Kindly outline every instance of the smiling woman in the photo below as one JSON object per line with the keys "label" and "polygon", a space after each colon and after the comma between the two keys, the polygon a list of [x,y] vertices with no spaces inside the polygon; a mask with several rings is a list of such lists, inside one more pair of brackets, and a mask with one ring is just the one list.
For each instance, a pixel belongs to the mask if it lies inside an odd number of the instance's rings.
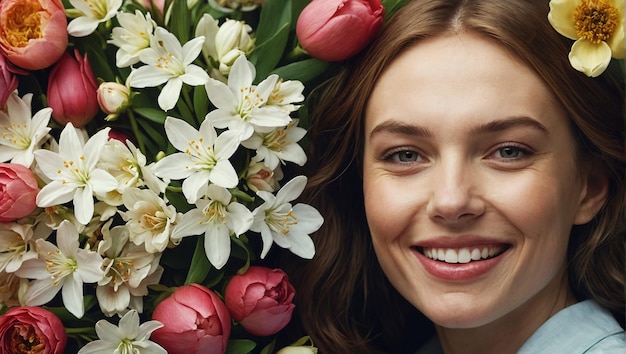
{"label": "smiling woman", "polygon": [[319,100],[313,115],[311,177],[307,196],[325,216],[326,223],[314,237],[318,254],[312,262],[298,268],[297,287],[302,289],[296,303],[305,328],[323,352],[376,352],[473,353],[623,351],[626,347],[623,328],[624,256],[623,237],[619,234],[624,215],[624,168],[623,83],[607,72],[592,79],[573,68],[568,59],[571,42],[552,28],[547,16],[550,11],[547,1],[493,1],[412,1],[390,18],[375,42],[329,84]]}

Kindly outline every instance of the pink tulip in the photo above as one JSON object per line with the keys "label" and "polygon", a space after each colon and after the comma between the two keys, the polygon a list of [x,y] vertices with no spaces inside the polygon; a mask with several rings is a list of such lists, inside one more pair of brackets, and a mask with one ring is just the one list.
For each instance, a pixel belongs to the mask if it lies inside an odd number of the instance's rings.
{"label": "pink tulip", "polygon": [[241,324],[251,334],[259,336],[267,336],[275,334],[285,327],[290,320],[295,306],[292,302],[295,292],[293,286],[289,283],[287,275],[281,269],[271,269],[259,266],[251,266],[245,274],[234,276],[227,285],[225,292],[225,302],[233,318]]}
{"label": "pink tulip", "polygon": [[201,354],[223,354],[226,349],[231,329],[231,321],[228,311],[220,298],[210,290],[197,284],[193,284],[179,287],[172,295],[161,302],[155,308],[152,319],[161,322],[164,326],[153,332],[151,339],[162,346],[171,354],[190,354],[194,353]]}
{"label": "pink tulip", "polygon": [[313,57],[327,61],[339,61],[347,59],[355,55],[367,45],[382,25],[384,10],[380,0],[314,0],[307,5],[298,18],[296,33],[302,47]]}
{"label": "pink tulip", "polygon": [[28,168],[22,165],[9,163],[0,163],[0,222],[12,221],[27,216],[35,210],[36,206],[36,197],[39,191],[37,180],[33,172]]}
{"label": "pink tulip", "polygon": [[67,20],[64,7],[60,0],[1,0],[0,5],[0,50],[10,62],[24,69],[35,70],[46,68],[58,61],[66,49],[68,44]]}
{"label": "pink tulip", "polygon": [[75,58],[68,53],[65,53],[59,62],[55,65],[50,73],[47,94],[48,104],[53,110],[52,115],[53,119],[62,125],[70,122],[76,127],[81,127],[85,125],[95,117],[99,110],[97,95],[98,84],[86,54],[83,58],[79,52],[75,50]]}
{"label": "pink tulip", "polygon": [[66,332],[62,323],[53,313],[45,309],[38,307],[15,307],[8,310],[4,315],[0,316],[0,353],[48,353],[52,354],[63,353],[67,340]]}
{"label": "pink tulip", "polygon": [[8,62],[4,56],[0,54],[0,109],[4,108],[7,101],[13,91],[17,88],[19,83],[16,74],[26,74],[26,72],[22,70],[17,69],[9,62]]}

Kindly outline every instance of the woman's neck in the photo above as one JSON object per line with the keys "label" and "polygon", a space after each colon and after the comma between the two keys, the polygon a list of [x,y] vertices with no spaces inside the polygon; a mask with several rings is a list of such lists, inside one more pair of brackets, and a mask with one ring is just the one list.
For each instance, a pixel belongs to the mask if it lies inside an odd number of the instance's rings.
{"label": "woman's neck", "polygon": [[[449,354],[461,353],[466,354],[478,353],[482,354],[497,353],[515,353],[540,326],[556,313],[566,307],[576,303],[576,299],[568,285],[567,278],[565,275],[563,281],[566,286],[544,291],[551,291],[554,295],[546,297],[546,294],[539,294],[505,316],[495,321],[480,327],[472,328],[448,328],[436,326],[437,331],[444,353]],[[546,301],[546,298],[553,298],[553,301]]]}

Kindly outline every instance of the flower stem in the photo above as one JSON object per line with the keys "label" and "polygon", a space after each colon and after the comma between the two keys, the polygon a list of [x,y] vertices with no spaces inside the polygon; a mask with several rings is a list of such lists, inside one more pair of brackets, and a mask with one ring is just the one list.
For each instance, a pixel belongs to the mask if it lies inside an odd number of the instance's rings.
{"label": "flower stem", "polygon": [[142,135],[140,134],[136,118],[133,111],[132,110],[128,110],[128,115],[132,130],[134,134],[138,144],[140,151],[145,154],[147,153],[145,147],[145,143],[144,143]]}

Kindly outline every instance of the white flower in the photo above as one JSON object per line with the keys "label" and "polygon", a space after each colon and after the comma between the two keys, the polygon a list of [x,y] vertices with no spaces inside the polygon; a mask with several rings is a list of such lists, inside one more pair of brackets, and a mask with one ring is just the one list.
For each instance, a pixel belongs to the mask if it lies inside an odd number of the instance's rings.
{"label": "white flower", "polygon": [[78,233],[72,224],[68,221],[63,221],[57,230],[57,240],[58,248],[52,243],[39,238],[36,242],[39,258],[25,261],[20,269],[15,272],[19,277],[35,279],[26,292],[24,298],[27,305],[32,306],[39,306],[47,303],[54,298],[58,291],[62,289],[62,297],[64,306],[79,319],[84,315],[83,292],[83,283],[94,283],[99,281],[104,274],[101,268],[103,260],[97,252],[79,248]]}
{"label": "white flower", "polygon": [[271,75],[256,86],[252,85],[255,75],[255,67],[243,56],[239,56],[232,66],[227,85],[218,80],[210,79],[206,85],[207,94],[210,100],[217,108],[206,115],[205,119],[211,121],[216,128],[227,128],[240,134],[242,140],[248,139],[255,132],[268,132],[275,128],[287,126],[291,121],[289,113],[278,106],[266,104],[279,79],[277,75]]}
{"label": "white flower", "polygon": [[209,185],[207,192],[208,199],[199,199],[196,203],[196,208],[185,213],[173,233],[173,238],[180,238],[204,233],[204,246],[207,257],[216,269],[220,269],[225,265],[230,255],[230,234],[238,236],[248,231],[253,221],[253,213],[243,205],[232,200],[232,194],[224,188],[214,185]]}
{"label": "white flower", "polygon": [[161,252],[166,248],[170,241],[171,232],[179,217],[174,206],[165,204],[167,203],[151,190],[147,189],[129,188],[123,193],[123,200],[125,207],[129,210],[121,215],[127,223],[130,241],[137,245],[144,245],[146,251],[150,253]]}
{"label": "white flower", "polygon": [[44,108],[39,111],[31,118],[31,106],[32,94],[27,94],[20,100],[16,90],[8,98],[6,106],[6,111],[0,110],[0,127],[2,130],[0,136],[0,161],[21,164],[30,168],[34,158],[33,152],[38,149],[46,138],[50,128],[47,126],[51,116],[52,109],[48,107]]}
{"label": "white flower", "polygon": [[38,257],[37,252],[31,249],[31,240],[33,237],[33,229],[32,225],[22,225],[15,223],[0,223],[0,272],[5,271],[11,273],[19,269],[24,261]]}
{"label": "white flower", "polygon": [[169,155],[158,161],[154,167],[154,171],[157,176],[173,180],[185,179],[182,185],[183,193],[190,204],[194,204],[199,197],[205,195],[209,182],[225,188],[234,188],[238,182],[238,176],[229,159],[234,153],[239,145],[238,135],[230,132],[224,132],[218,136],[216,131],[208,120],[203,121],[198,131],[183,120],[171,117],[167,117],[164,125],[167,136],[172,145],[181,152]]}
{"label": "white flower", "polygon": [[97,166],[108,172],[115,177],[118,182],[116,192],[109,196],[115,198],[112,200],[106,199],[107,203],[114,205],[122,205],[121,196],[126,189],[132,187],[140,187],[147,186],[157,193],[165,193],[166,183],[155,176],[152,170],[152,166],[146,164],[146,156],[131,142],[127,140],[125,144],[118,140],[114,139],[110,139],[105,145],[103,153]]}
{"label": "white flower", "polygon": [[78,354],[108,354],[112,353],[137,354],[165,354],[168,352],[157,344],[149,340],[149,338],[153,331],[163,326],[160,322],[152,320],[141,324],[137,311],[131,310],[122,317],[119,322],[119,326],[114,325],[105,320],[99,320],[96,324],[95,329],[97,334],[100,339],[87,344],[79,350]]}
{"label": "white flower", "polygon": [[193,86],[204,85],[209,78],[207,72],[198,66],[192,63],[200,54],[205,37],[198,37],[188,41],[182,48],[178,39],[164,28],[157,27],[154,34],[151,38],[151,46],[139,52],[139,59],[147,65],[142,66],[132,72],[130,78],[130,86],[138,88],[153,87],[166,83],[158,97],[158,105],[165,111],[172,109],[176,104],[179,97],[183,83]]}
{"label": "white flower", "polygon": [[109,128],[105,128],[94,135],[84,144],[77,130],[69,122],[61,133],[59,141],[59,153],[41,149],[35,152],[35,158],[41,171],[51,182],[42,188],[35,201],[39,207],[48,207],[73,201],[75,215],[78,222],[85,225],[90,221],[94,212],[93,194],[102,195],[117,188],[117,180],[107,172],[96,167],[108,137]]}
{"label": "white flower", "polygon": [[307,180],[306,176],[297,176],[283,186],[275,196],[268,192],[260,191],[256,194],[266,202],[253,211],[254,221],[250,230],[261,233],[263,244],[261,258],[265,257],[272,244],[272,240],[281,247],[289,249],[293,253],[303,258],[310,259],[315,255],[314,245],[309,235],[319,229],[323,222],[323,218],[315,208],[305,204],[297,204],[293,207],[290,202],[300,196],[306,185]]}
{"label": "white flower", "polygon": [[69,0],[72,6],[81,12],[84,16],[77,17],[68,24],[67,29],[69,34],[75,37],[82,37],[87,36],[95,31],[99,24],[108,20],[114,17],[121,6],[123,1],[121,0]]}
{"label": "white flower", "polygon": [[116,54],[116,63],[117,67],[121,68],[129,66],[139,62],[139,55],[142,50],[150,47],[150,36],[157,24],[151,18],[150,13],[143,14],[140,10],[135,10],[135,14],[121,12],[117,14],[117,19],[121,27],[116,27],[112,29],[112,39],[107,42],[114,45],[119,48]]}
{"label": "white flower", "polygon": [[105,315],[110,316],[116,314],[122,315],[131,304],[131,300],[135,296],[147,295],[147,285],[158,283],[161,273],[157,272],[158,278],[149,283],[145,282],[150,275],[161,269],[158,265],[160,254],[147,253],[143,245],[139,246],[129,242],[128,226],[119,226],[109,229],[111,222],[107,222],[102,228],[103,240],[98,246],[98,252],[105,257],[104,262],[104,276],[98,283],[96,294],[101,309]]}
{"label": "white flower", "polygon": [[276,82],[274,89],[270,95],[267,104],[271,106],[277,106],[288,112],[293,112],[300,108],[300,105],[294,105],[293,103],[301,102],[305,99],[302,93],[304,89],[302,82],[295,80],[284,81],[281,79]]}
{"label": "white flower", "polygon": [[294,119],[286,128],[276,129],[268,133],[256,133],[251,137],[242,143],[243,146],[252,150],[256,150],[256,156],[252,159],[255,161],[264,161],[264,164],[272,170],[277,168],[280,162],[292,162],[301,166],[305,164],[307,159],[306,153],[298,143],[306,134],[306,130],[296,126],[298,121]]}

